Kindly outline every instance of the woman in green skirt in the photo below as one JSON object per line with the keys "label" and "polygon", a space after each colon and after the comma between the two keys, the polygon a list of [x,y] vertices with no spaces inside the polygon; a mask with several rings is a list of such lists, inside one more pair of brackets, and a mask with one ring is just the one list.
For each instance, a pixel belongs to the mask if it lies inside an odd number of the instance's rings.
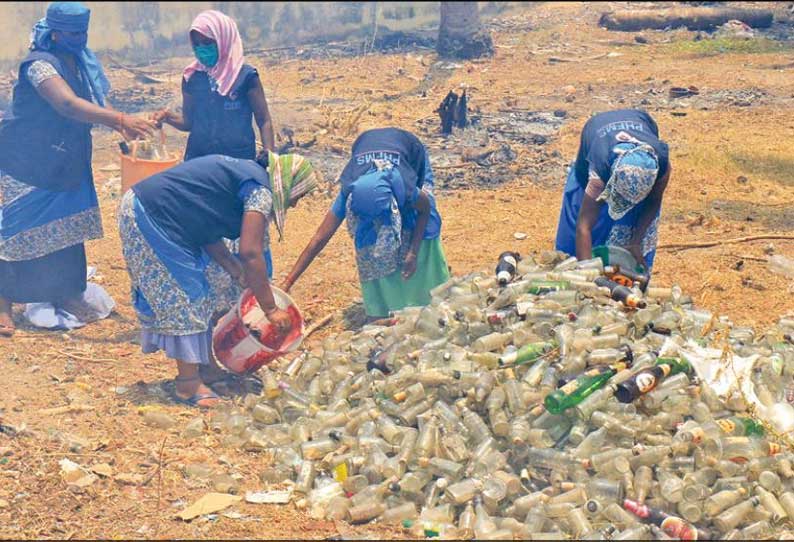
{"label": "woman in green skirt", "polygon": [[387,317],[390,312],[409,306],[427,305],[430,301],[430,290],[449,279],[449,271],[440,240],[441,219],[437,211],[433,194],[433,176],[426,148],[414,134],[397,128],[384,128],[366,131],[353,144],[352,155],[340,178],[341,191],[321,225],[298,259],[282,287],[288,291],[325,246],[347,217],[349,231],[354,240],[357,264],[366,313],[373,318]]}

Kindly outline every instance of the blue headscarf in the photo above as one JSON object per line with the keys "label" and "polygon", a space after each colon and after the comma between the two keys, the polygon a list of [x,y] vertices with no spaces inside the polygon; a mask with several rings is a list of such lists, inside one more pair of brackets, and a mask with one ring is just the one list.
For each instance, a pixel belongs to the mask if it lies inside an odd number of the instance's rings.
{"label": "blue headscarf", "polygon": [[377,220],[382,226],[389,227],[393,226],[392,214],[395,210],[393,206],[401,207],[405,201],[405,192],[404,185],[398,171],[392,168],[380,170],[375,170],[357,179],[351,186],[350,199],[351,210],[358,219],[358,223],[355,234],[355,245],[357,249],[370,246],[376,243],[378,236]]}
{"label": "blue headscarf", "polygon": [[[48,7],[45,18],[39,20],[33,28],[31,36],[31,49],[42,51],[51,51],[56,47],[51,38],[52,31],[87,33],[90,19],[90,10],[80,2],[53,2]],[[94,100],[102,107],[105,103],[105,97],[110,89],[110,84],[106,77],[101,65],[93,52],[85,46],[78,52],[74,54],[78,67],[90,86]]]}

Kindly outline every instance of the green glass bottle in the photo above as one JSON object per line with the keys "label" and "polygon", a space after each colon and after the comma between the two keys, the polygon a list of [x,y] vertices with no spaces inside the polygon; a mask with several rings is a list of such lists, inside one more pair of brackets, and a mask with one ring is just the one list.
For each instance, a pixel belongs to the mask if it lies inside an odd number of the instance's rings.
{"label": "green glass bottle", "polygon": [[527,292],[531,294],[538,295],[549,293],[555,291],[566,290],[570,289],[570,283],[566,281],[535,280],[530,282]]}
{"label": "green glass bottle", "polygon": [[545,409],[552,414],[559,414],[568,409],[577,405],[597,390],[605,386],[608,381],[616,374],[627,367],[626,363],[621,362],[610,366],[599,366],[588,371],[549,394],[544,400]]}
{"label": "green glass bottle", "polygon": [[515,366],[531,364],[538,360],[541,357],[557,347],[556,341],[549,341],[547,342],[542,342],[526,344],[516,351],[501,356],[498,361],[499,366]]}
{"label": "green glass bottle", "polygon": [[732,436],[764,436],[765,430],[763,426],[752,418],[740,416],[732,416],[716,420],[717,425],[726,433]]}

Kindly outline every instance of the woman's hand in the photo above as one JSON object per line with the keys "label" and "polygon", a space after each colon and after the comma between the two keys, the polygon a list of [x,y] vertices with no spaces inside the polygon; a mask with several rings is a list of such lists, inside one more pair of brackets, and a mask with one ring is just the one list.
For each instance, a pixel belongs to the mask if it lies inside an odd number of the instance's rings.
{"label": "woman's hand", "polygon": [[150,119],[155,125],[158,129],[162,127],[163,122],[167,123],[171,120],[172,114],[169,110],[163,108],[162,110],[155,112],[150,115]]}
{"label": "woman's hand", "polygon": [[144,139],[151,135],[154,130],[154,124],[152,121],[139,117],[120,114],[119,119],[119,125],[117,128],[124,138],[129,140]]}
{"label": "woman's hand", "polygon": [[402,276],[403,280],[407,280],[411,278],[414,274],[416,270],[417,264],[417,256],[413,251],[409,251],[406,255],[402,267]]}
{"label": "woman's hand", "polygon": [[281,289],[288,294],[291,288],[294,284],[294,280],[291,280],[289,276],[281,283]]}
{"label": "woman's hand", "polygon": [[290,331],[292,324],[291,318],[287,311],[275,307],[274,309],[264,312],[270,322],[274,325],[281,334],[285,334]]}
{"label": "woman's hand", "polygon": [[227,271],[235,282],[236,282],[243,288],[248,288],[248,284],[244,269],[240,262],[235,258],[230,259],[234,263],[230,263],[230,267]]}

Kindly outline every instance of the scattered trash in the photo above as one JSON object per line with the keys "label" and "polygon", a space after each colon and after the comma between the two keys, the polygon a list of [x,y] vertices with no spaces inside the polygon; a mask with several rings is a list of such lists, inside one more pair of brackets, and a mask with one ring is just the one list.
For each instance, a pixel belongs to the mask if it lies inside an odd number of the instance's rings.
{"label": "scattered trash", "polygon": [[688,87],[671,87],[669,91],[669,97],[672,99],[683,98],[693,96],[699,94],[699,88],[692,86]]}
{"label": "scattered trash", "polygon": [[245,498],[246,502],[254,504],[288,504],[292,498],[292,490],[268,490],[270,491],[250,492],[246,493]]}
{"label": "scattered trash", "polygon": [[738,20],[730,20],[718,28],[715,35],[723,38],[727,37],[737,39],[751,39],[755,37],[755,34],[752,28],[748,25]]}
{"label": "scattered trash", "polygon": [[92,411],[96,408],[90,405],[80,404],[72,404],[63,406],[46,409],[39,410],[42,415],[51,416],[64,414],[71,413],[79,413]]}
{"label": "scattered trash", "polygon": [[218,512],[243,500],[240,496],[218,493],[207,493],[194,503],[176,515],[176,517],[185,521],[189,521],[199,516],[211,514]]}
{"label": "scattered trash", "polygon": [[520,232],[515,232],[514,234],[514,238],[517,240],[523,240],[527,239],[528,235],[526,233]]}
{"label": "scattered trash", "polygon": [[61,477],[69,486],[73,486],[81,489],[89,486],[98,480],[97,476],[89,472],[81,466],[70,460],[65,458],[59,461],[59,464],[61,468]]}
{"label": "scattered trash", "polygon": [[239,483],[236,479],[229,475],[224,473],[218,473],[211,476],[210,481],[213,489],[219,493],[230,494],[236,494],[239,489]]}
{"label": "scattered trash", "polygon": [[155,410],[146,410],[143,414],[143,419],[145,424],[152,427],[156,427],[160,429],[169,429],[176,424],[176,420],[171,416],[163,411]]}
{"label": "scattered trash", "polygon": [[106,463],[99,463],[101,464],[96,464],[89,467],[92,472],[102,477],[109,478],[113,476],[113,470],[111,466]]}
{"label": "scattered trash", "polygon": [[794,279],[794,260],[778,254],[770,256],[768,260],[768,269],[774,273],[780,274],[788,278]]}
{"label": "scattered trash", "polygon": [[182,432],[182,436],[189,439],[199,437],[203,435],[206,428],[206,423],[202,417],[196,417],[186,424],[185,428]]}
{"label": "scattered trash", "polygon": [[144,482],[145,478],[143,475],[138,474],[122,473],[114,475],[113,479],[117,482],[123,485],[137,486],[140,485]]}

